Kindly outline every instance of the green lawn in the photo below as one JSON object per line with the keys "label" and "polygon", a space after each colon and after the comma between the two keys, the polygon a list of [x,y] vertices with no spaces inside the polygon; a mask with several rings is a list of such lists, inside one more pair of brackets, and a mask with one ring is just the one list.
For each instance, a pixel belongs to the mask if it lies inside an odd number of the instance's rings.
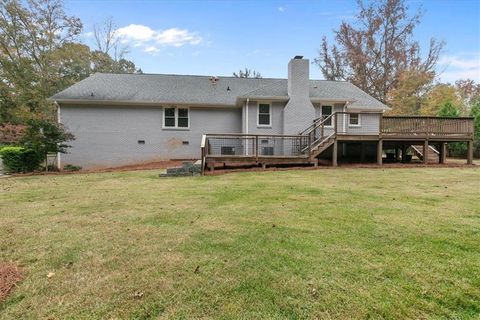
{"label": "green lawn", "polygon": [[289,319],[310,318],[334,319],[369,318],[478,318],[480,314],[480,170],[472,168],[411,168],[407,169],[332,169],[237,173],[217,176],[159,179],[157,171],[45,176],[0,179],[0,261],[18,263],[25,271],[24,279],[0,307],[0,319],[127,318],[145,319],[168,318],[240,318]]}

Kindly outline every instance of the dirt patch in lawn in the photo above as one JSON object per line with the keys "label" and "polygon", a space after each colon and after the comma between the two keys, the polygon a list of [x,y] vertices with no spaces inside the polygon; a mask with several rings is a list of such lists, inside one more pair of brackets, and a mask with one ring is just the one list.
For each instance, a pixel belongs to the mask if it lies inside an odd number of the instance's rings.
{"label": "dirt patch in lawn", "polygon": [[40,171],[28,173],[16,173],[11,176],[21,176],[44,175],[56,175],[75,174],[92,173],[113,172],[134,171],[141,170],[145,170],[164,169],[172,167],[177,167],[181,166],[183,162],[194,162],[194,160],[164,160],[166,161],[161,161],[135,164],[116,167],[106,168],[94,168],[76,171],[52,171],[50,172]]}
{"label": "dirt patch in lawn", "polygon": [[110,168],[105,168],[86,170],[82,172],[101,172],[122,171],[148,170],[151,169],[164,169],[172,167],[180,166],[184,162],[192,162],[193,160],[168,160],[164,161],[159,161],[155,162],[141,163]]}
{"label": "dirt patch in lawn", "polygon": [[22,272],[20,268],[16,265],[12,263],[0,263],[0,302],[4,301],[8,295],[15,286],[22,278]]}

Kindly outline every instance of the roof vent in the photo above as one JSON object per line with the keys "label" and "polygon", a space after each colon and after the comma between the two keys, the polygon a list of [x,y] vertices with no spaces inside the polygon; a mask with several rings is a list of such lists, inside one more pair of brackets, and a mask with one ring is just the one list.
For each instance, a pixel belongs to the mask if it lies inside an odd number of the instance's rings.
{"label": "roof vent", "polygon": [[227,87],[227,91],[231,91],[230,87],[228,85]]}
{"label": "roof vent", "polygon": [[94,93],[92,91],[90,95],[92,97],[94,97]]}
{"label": "roof vent", "polygon": [[216,84],[219,80],[220,79],[216,76],[212,76],[211,78],[210,76],[210,81],[212,84]]}
{"label": "roof vent", "polygon": [[303,59],[303,56],[297,55],[293,58],[296,59]]}

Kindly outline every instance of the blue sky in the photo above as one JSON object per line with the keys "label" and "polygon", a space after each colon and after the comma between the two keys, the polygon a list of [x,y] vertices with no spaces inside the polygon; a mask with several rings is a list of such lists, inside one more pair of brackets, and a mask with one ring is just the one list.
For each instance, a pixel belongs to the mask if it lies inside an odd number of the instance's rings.
{"label": "blue sky", "polygon": [[[113,18],[125,44],[129,49],[128,58],[132,60],[147,73],[199,74],[206,75],[230,75],[241,68],[247,67],[257,70],[265,77],[286,77],[288,60],[295,55],[303,55],[312,60],[316,57],[322,36],[332,39],[332,32],[343,20],[354,21],[356,1],[145,1],[100,1],[66,0],[67,13],[80,17],[84,24],[83,41],[91,45],[91,32],[95,23],[100,23],[109,17]],[[421,6],[424,11],[423,21],[415,30],[415,37],[425,49],[431,37],[446,41],[446,47],[439,62],[440,80],[452,82],[456,79],[470,77],[480,82],[480,1],[460,0],[408,1],[412,11]],[[311,79],[321,79],[322,75],[316,66],[311,66]]]}

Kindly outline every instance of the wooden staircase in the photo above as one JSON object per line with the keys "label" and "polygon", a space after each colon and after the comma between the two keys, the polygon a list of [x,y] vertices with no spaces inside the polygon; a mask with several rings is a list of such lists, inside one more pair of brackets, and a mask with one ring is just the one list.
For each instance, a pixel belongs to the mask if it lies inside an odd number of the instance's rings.
{"label": "wooden staircase", "polygon": [[318,144],[318,145],[311,149],[311,154],[310,156],[312,160],[318,157],[319,156],[331,146],[335,141],[335,136],[330,136],[332,137],[328,137]]}
{"label": "wooden staircase", "polygon": [[313,124],[299,134],[299,135],[308,137],[307,143],[301,150],[302,153],[308,154],[310,160],[313,161],[317,158],[331,146],[335,141],[336,137],[335,132],[327,132],[325,129],[325,123],[330,120],[331,121],[333,114],[327,117],[315,119]]}
{"label": "wooden staircase", "polygon": [[[428,162],[431,163],[438,163],[440,154],[438,150],[434,147],[430,145],[429,144],[428,151]],[[412,145],[411,148],[413,152],[418,158],[419,159],[423,161],[423,145]]]}

